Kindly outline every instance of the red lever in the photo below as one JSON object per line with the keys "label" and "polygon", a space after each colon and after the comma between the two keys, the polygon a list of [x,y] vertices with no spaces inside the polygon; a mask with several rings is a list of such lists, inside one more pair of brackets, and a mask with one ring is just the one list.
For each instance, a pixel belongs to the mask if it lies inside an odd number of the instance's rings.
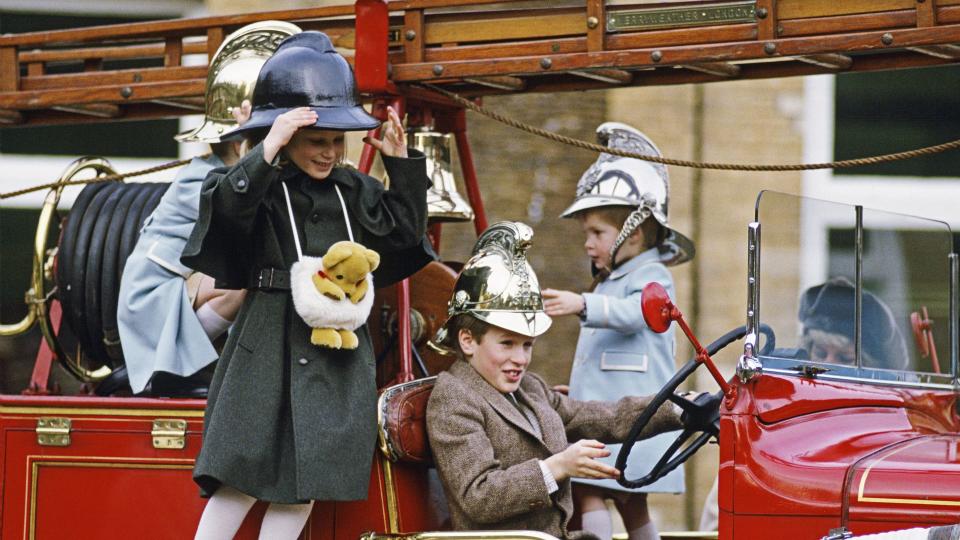
{"label": "red lever", "polygon": [[722,376],[709,354],[701,345],[687,324],[680,310],[673,303],[664,287],[656,282],[652,282],[643,287],[641,305],[644,319],[649,328],[655,332],[662,333],[668,330],[671,322],[676,321],[695,349],[697,362],[705,365],[723,392],[725,398],[732,399],[735,395],[735,391]]}

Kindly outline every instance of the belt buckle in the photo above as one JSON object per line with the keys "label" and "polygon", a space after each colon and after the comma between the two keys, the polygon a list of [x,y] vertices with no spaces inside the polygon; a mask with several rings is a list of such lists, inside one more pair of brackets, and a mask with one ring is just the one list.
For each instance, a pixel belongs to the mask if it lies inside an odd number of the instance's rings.
{"label": "belt buckle", "polygon": [[[262,269],[258,277],[258,281],[257,286],[261,289],[272,289],[273,287],[275,269],[271,267],[270,269]],[[264,280],[265,274],[267,277],[267,282],[268,283],[264,284]]]}

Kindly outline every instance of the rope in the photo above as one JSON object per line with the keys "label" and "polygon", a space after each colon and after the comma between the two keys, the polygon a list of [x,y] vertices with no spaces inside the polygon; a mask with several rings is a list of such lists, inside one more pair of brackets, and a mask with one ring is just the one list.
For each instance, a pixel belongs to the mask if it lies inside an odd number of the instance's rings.
{"label": "rope", "polygon": [[839,169],[902,160],[939,153],[960,148],[960,139],[932,146],[906,151],[870,157],[809,164],[761,165],[702,162],[675,159],[652,155],[646,155],[604,146],[561,135],[529,125],[486,109],[467,99],[447,90],[431,84],[416,85],[438,93],[462,106],[487,117],[520,130],[558,142],[590,151],[676,166],[703,169],[742,171],[797,171],[821,169]]}
{"label": "rope", "polygon": [[[181,166],[190,162],[193,158],[184,159],[168,162],[160,165],[126,173],[118,173],[100,176],[91,179],[75,180],[67,180],[61,179],[57,181],[10,192],[0,194],[0,200],[14,197],[33,192],[56,187],[62,185],[66,186],[90,184],[94,183],[114,181],[145,175]],[[207,153],[197,157],[206,158],[211,154]]]}

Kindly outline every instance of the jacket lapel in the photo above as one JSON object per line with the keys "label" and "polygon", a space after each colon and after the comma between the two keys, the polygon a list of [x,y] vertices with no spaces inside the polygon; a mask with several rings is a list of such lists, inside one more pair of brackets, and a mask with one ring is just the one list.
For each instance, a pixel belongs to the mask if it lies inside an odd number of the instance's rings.
{"label": "jacket lapel", "polygon": [[566,438],[565,429],[561,422],[556,422],[560,418],[545,400],[524,390],[522,384],[521,387],[517,392],[520,398],[534,413],[540,425],[542,434],[542,441],[551,453],[556,453],[564,450],[568,446]]}
{"label": "jacket lapel", "polygon": [[529,422],[514,405],[509,402],[507,397],[502,394],[485,381],[467,361],[457,361],[449,368],[449,372],[466,383],[481,395],[499,415],[516,428],[528,434],[543,445],[543,440],[536,434]]}

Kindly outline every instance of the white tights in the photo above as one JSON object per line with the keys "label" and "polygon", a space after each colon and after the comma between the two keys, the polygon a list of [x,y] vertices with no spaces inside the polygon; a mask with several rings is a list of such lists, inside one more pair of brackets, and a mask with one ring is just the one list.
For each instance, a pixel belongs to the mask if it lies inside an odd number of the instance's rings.
{"label": "white tights", "polygon": [[[256,499],[226,485],[220,487],[208,501],[197,529],[195,540],[232,540]],[[259,540],[287,539],[295,540],[300,534],[312,510],[313,501],[303,504],[270,504],[264,517],[260,530]]]}

